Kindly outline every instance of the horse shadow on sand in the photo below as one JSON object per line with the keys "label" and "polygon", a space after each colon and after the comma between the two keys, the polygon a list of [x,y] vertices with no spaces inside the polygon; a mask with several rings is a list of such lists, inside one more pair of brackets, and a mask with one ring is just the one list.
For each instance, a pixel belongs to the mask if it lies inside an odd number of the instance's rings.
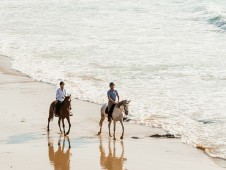
{"label": "horse shadow on sand", "polygon": [[[121,149],[121,153],[118,157],[116,154],[116,141],[108,141],[108,154],[106,154],[105,149],[103,146],[101,137],[100,139],[100,143],[99,147],[100,155],[100,164],[103,169],[110,170],[121,170],[126,169],[123,166],[125,161],[127,160],[124,156],[124,145],[123,141],[120,141]],[[112,147],[112,142],[113,144],[113,150]]]}
{"label": "horse shadow on sand", "polygon": [[[59,137],[58,144],[58,148],[56,152],[54,149],[53,141],[49,134],[48,133],[48,149],[49,159],[52,165],[54,166],[54,170],[69,170],[70,168],[70,155],[71,157],[70,148],[71,150],[70,140],[68,136],[60,135]],[[65,149],[65,141],[69,142],[68,143],[68,146],[66,150]],[[63,142],[62,140],[63,137]]]}

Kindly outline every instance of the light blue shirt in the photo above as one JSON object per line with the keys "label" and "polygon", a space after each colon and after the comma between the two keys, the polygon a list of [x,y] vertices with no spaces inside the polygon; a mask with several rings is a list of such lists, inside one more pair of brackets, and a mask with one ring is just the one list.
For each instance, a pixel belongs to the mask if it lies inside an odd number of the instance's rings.
{"label": "light blue shirt", "polygon": [[61,102],[65,100],[64,99],[66,95],[66,91],[64,88],[63,91],[60,87],[58,90],[57,88],[56,95],[56,100],[61,101]]}
{"label": "light blue shirt", "polygon": [[118,94],[117,90],[112,90],[110,89],[107,93],[108,98],[109,97],[114,101],[116,101],[116,96],[117,98]]}

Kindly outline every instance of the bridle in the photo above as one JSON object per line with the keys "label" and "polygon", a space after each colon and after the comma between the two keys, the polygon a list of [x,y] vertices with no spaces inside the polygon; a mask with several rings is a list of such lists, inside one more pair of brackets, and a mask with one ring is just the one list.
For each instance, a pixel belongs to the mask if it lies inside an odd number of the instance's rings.
{"label": "bridle", "polygon": [[126,116],[127,114],[128,116],[129,112],[127,105],[129,104],[124,104],[124,110]]}

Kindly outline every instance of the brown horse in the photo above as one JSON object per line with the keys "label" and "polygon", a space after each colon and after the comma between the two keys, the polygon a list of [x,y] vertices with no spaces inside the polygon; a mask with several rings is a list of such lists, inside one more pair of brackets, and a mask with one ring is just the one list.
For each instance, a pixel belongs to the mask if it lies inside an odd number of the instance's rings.
{"label": "brown horse", "polygon": [[[58,123],[60,130],[61,134],[62,132],[60,123],[62,119],[63,128],[63,131],[65,135],[69,135],[71,126],[70,119],[71,102],[71,96],[66,96],[64,100],[61,105],[59,112],[59,118]],[[52,119],[53,121],[54,113],[54,109],[56,105],[56,103],[57,102],[53,101],[50,106],[49,110],[49,114],[48,121],[47,131],[49,131],[49,124]],[[64,121],[65,117],[67,119],[69,126],[68,132],[66,134],[65,131],[65,126]]]}

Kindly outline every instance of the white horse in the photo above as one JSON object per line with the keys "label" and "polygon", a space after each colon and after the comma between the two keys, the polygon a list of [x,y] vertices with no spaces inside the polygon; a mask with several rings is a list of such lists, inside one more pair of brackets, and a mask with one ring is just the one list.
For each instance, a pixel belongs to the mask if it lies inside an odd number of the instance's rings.
{"label": "white horse", "polygon": [[[114,140],[116,140],[115,136],[116,124],[117,121],[120,121],[122,128],[122,137],[121,135],[120,139],[123,139],[124,133],[123,116],[123,112],[125,112],[125,115],[128,115],[129,111],[128,113],[128,106],[130,101],[124,100],[120,102],[115,105],[112,115],[112,119],[111,118],[109,123],[108,126],[109,132],[109,136],[112,137],[111,135],[110,126],[111,128],[111,123],[113,119],[114,125],[114,136],[113,134]],[[103,122],[106,116],[107,118],[108,116],[108,114],[106,112],[107,106],[108,108],[107,104],[104,104],[101,108],[101,119],[99,123],[100,127],[100,132],[99,130],[98,135],[100,135],[102,131],[102,128]]]}

